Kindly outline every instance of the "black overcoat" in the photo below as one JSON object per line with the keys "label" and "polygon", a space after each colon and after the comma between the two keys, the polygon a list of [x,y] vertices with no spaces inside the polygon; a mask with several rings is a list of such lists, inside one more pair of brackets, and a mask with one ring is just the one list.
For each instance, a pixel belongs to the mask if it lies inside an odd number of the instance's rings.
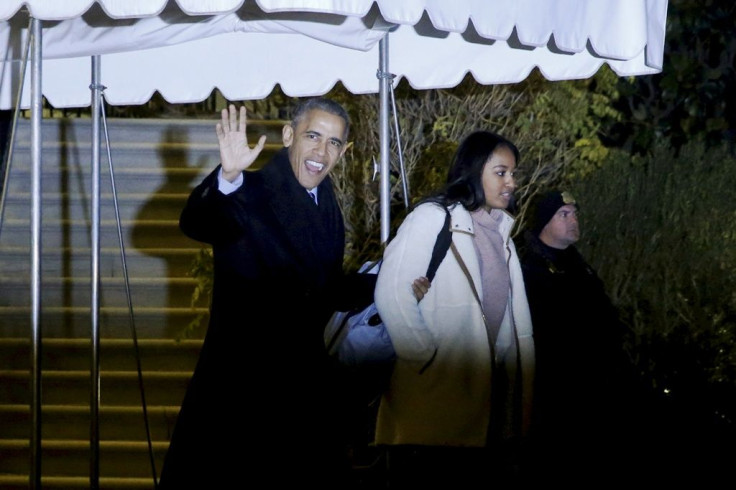
{"label": "black overcoat", "polygon": [[202,351],[179,414],[160,480],[165,488],[197,484],[239,486],[266,476],[275,483],[306,482],[334,474],[341,466],[341,418],[345,411],[340,395],[341,373],[324,349],[323,330],[333,310],[353,307],[355,302],[371,301],[374,278],[342,275],[345,236],[343,218],[328,176],[318,188],[319,205],[315,205],[292,171],[285,148],[260,170],[245,173],[242,187],[227,196],[218,191],[218,167],[193,190],[181,215],[180,227],[187,236],[212,245],[214,260],[214,281],[210,320]]}
{"label": "black overcoat", "polygon": [[563,475],[567,484],[574,477],[583,480],[591,475],[603,474],[618,462],[617,453],[623,454],[622,446],[632,418],[630,400],[635,388],[634,375],[623,345],[625,330],[599,276],[572,244],[562,251],[548,246],[527,230],[519,253],[533,324],[536,358],[535,398],[533,407],[535,432],[540,452],[537,456],[541,469],[533,470],[552,482],[553,474]]}

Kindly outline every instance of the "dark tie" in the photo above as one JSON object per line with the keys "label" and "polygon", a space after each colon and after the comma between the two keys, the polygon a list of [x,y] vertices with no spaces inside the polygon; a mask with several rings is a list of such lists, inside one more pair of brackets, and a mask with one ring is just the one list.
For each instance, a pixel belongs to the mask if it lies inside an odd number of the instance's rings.
{"label": "dark tie", "polygon": [[311,198],[314,202],[316,205],[317,203],[316,195],[312,192],[312,191],[308,191],[308,193]]}

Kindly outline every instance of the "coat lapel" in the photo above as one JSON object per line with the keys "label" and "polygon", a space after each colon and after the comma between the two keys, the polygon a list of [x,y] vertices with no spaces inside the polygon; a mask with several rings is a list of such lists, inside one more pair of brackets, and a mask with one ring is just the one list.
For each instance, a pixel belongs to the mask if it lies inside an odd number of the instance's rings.
{"label": "coat lapel", "polygon": [[327,273],[333,271],[337,262],[341,267],[344,248],[344,227],[341,215],[329,177],[325,178],[319,187],[319,206],[315,205],[308,193],[297,181],[290,166],[285,148],[277,154],[273,162],[262,170],[267,184],[269,205],[276,218],[283,226],[298,262],[321,284],[325,283]]}

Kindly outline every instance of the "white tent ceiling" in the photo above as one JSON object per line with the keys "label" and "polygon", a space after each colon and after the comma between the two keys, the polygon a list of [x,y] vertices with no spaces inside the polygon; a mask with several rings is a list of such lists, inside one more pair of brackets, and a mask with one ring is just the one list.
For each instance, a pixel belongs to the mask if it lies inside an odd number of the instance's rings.
{"label": "white tent ceiling", "polygon": [[[378,92],[379,41],[390,31],[388,47],[389,71],[418,89],[453,87],[469,73],[481,84],[513,83],[523,80],[537,66],[548,80],[590,78],[605,62],[621,76],[651,74],[662,70],[667,0],[204,0],[3,0],[0,4],[0,53],[4,53],[0,75],[0,109],[13,108],[19,84],[21,61],[27,33],[28,14],[43,21],[43,93],[49,103],[57,108],[89,106],[90,56],[99,55],[106,102],[115,105],[141,104],[158,91],[171,103],[203,101],[216,87],[231,101],[266,98],[277,83],[288,96],[325,94],[339,81],[355,94]],[[21,107],[29,107],[30,91],[27,71]]]}

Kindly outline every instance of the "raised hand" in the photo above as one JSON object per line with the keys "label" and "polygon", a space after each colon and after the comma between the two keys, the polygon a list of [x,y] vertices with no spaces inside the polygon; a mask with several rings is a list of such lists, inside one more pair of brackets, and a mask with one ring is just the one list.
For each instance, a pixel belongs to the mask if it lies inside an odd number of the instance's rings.
{"label": "raised hand", "polygon": [[246,136],[246,109],[242,105],[240,109],[239,119],[234,105],[230,104],[228,109],[221,110],[221,122],[216,123],[216,133],[219,141],[220,157],[222,168],[222,177],[229,181],[234,181],[242,171],[250,167],[263,149],[266,139],[265,135],[261,136],[257,144],[251,149],[248,144]]}

